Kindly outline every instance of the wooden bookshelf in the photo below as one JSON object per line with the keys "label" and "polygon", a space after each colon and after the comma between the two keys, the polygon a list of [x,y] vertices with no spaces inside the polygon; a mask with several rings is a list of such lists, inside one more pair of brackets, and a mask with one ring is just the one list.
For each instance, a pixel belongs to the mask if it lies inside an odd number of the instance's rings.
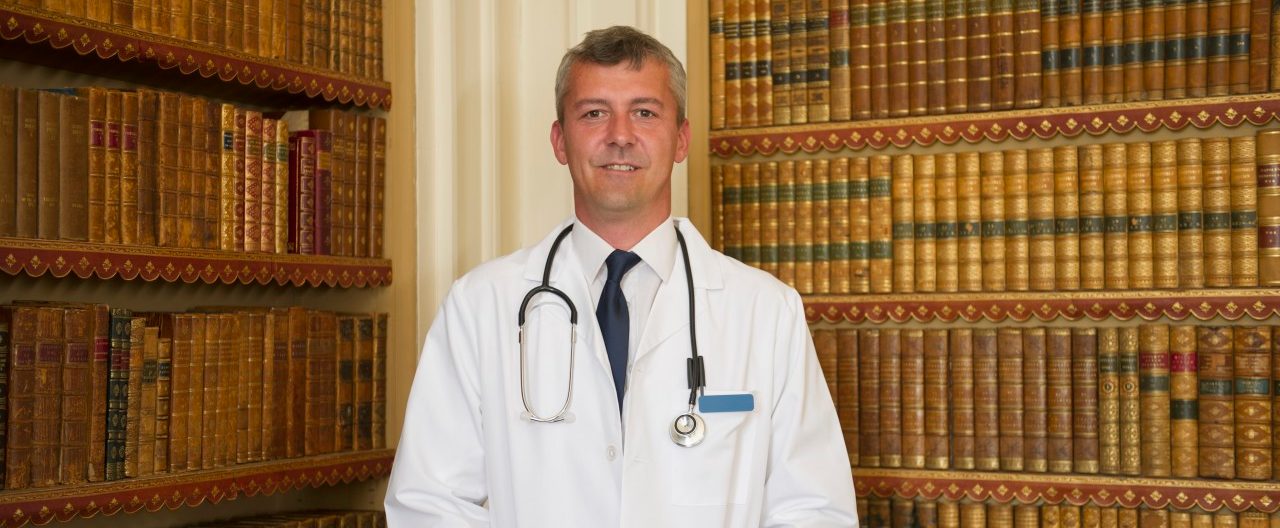
{"label": "wooden bookshelf", "polygon": [[385,110],[390,108],[392,97],[390,84],[381,80],[356,77],[322,69],[240,53],[172,37],[8,3],[0,9],[0,56],[37,64],[153,85],[189,93],[251,101],[263,105],[301,107],[327,103],[344,104]]}
{"label": "wooden bookshelf", "polygon": [[1182,509],[1197,507],[1210,511],[1226,508],[1238,512],[1252,509],[1270,513],[1280,508],[1280,483],[1232,480],[1155,478],[1109,475],[1056,474],[1013,472],[987,472],[948,470],[854,468],[855,486],[859,496],[945,498],[952,500],[964,500],[1033,503],[1041,500],[1054,504],[1113,506],[1162,508],[1171,507]]}
{"label": "wooden bookshelf", "polygon": [[31,523],[41,525],[51,522],[143,511],[154,512],[164,508],[172,510],[245,497],[283,493],[299,489],[325,487],[386,477],[390,473],[394,449],[324,455],[241,465],[209,470],[127,479],[118,481],[49,488],[40,488],[0,492],[0,528],[17,528]]}
{"label": "wooden bookshelf", "polygon": [[392,277],[391,260],[384,259],[288,254],[229,252],[200,249],[185,249],[26,239],[0,237],[0,271],[14,275],[67,277],[136,280],[147,282],[164,282],[281,285],[300,287],[326,286],[348,288],[376,287],[390,285]]}

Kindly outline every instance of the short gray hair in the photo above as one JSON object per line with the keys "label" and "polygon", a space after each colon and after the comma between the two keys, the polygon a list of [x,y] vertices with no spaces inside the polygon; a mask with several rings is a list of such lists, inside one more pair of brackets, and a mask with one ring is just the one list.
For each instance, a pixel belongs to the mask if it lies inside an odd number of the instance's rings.
{"label": "short gray hair", "polygon": [[626,61],[631,69],[640,71],[646,58],[656,59],[667,67],[669,88],[677,104],[677,124],[684,123],[686,115],[686,74],[682,64],[668,48],[656,39],[634,28],[626,26],[615,26],[588,32],[583,41],[566,52],[562,59],[557,73],[555,89],[557,119],[563,123],[564,98],[568,90],[568,76],[573,65],[582,61],[607,66],[613,66]]}

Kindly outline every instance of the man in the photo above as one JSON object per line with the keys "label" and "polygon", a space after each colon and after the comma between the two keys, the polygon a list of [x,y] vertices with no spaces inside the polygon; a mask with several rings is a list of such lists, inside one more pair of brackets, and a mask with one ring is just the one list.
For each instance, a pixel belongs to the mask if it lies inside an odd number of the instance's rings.
{"label": "man", "polygon": [[[618,27],[592,32],[563,58],[556,83],[557,117],[550,130],[556,160],[570,168],[576,214],[536,246],[481,265],[455,283],[427,337],[407,407],[405,424],[386,499],[387,518],[392,527],[457,526],[607,527],[730,526],[856,526],[852,478],[835,411],[812,348],[799,295],[766,274],[714,252],[687,220],[670,218],[671,169],[688,155],[690,131],[685,116],[685,76],[682,66],[665,46],[632,28]],[[707,385],[699,394],[700,408],[691,413],[688,368],[694,331]],[[687,412],[704,421],[694,434],[674,434],[673,423]],[[545,283],[559,292],[526,294]]]}

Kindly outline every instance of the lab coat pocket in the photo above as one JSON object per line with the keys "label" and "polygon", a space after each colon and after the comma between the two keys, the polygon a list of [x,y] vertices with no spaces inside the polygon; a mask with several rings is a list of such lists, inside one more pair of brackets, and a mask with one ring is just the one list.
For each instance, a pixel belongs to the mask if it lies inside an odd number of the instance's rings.
{"label": "lab coat pocket", "polygon": [[[670,488],[674,505],[708,505],[745,504],[749,499],[754,465],[757,411],[752,411],[700,413],[706,425],[706,433],[703,441],[698,445],[686,448],[671,444],[675,478]],[[705,390],[704,395],[743,394],[751,391],[719,391]]]}

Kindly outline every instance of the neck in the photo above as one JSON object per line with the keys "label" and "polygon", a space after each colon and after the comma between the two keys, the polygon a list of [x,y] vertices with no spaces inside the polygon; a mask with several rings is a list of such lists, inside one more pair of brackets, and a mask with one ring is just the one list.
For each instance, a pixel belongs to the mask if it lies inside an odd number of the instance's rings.
{"label": "neck", "polygon": [[587,214],[580,210],[577,212],[578,220],[614,248],[626,251],[630,250],[661,224],[671,216],[669,212],[649,218],[638,219],[634,218],[609,221]]}

